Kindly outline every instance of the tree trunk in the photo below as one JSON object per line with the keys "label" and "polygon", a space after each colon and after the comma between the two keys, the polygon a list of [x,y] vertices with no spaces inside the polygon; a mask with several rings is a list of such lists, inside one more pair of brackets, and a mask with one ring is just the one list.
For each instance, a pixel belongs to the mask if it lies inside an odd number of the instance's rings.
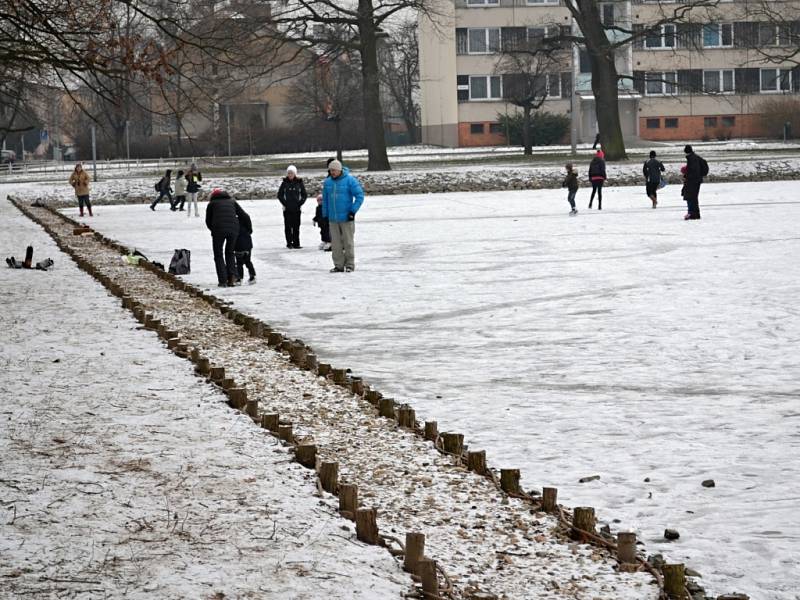
{"label": "tree trunk", "polygon": [[523,131],[522,133],[523,137],[524,155],[532,156],[532,147],[530,127],[531,121],[531,106],[526,104],[523,108]]}
{"label": "tree trunk", "polygon": [[337,159],[340,163],[342,160],[342,143],[341,122],[341,118],[337,116],[335,121],[336,141],[337,139],[336,156]]}
{"label": "tree trunk", "polygon": [[368,171],[377,171],[390,170],[383,128],[383,114],[380,98],[380,82],[377,59],[377,44],[376,29],[373,12],[372,0],[359,0],[359,32],[361,40],[360,48],[365,120],[365,133],[368,156]]}

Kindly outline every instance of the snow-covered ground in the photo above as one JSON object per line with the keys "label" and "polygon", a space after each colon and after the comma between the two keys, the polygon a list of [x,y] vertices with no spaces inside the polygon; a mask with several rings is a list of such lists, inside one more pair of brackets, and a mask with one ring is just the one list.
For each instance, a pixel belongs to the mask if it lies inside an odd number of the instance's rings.
{"label": "snow-covered ground", "polygon": [[313,472],[298,466],[275,439],[264,434],[242,415],[227,408],[223,394],[194,376],[190,363],[168,352],[153,332],[144,331],[95,280],[77,269],[44,232],[11,205],[0,188],[0,249],[21,258],[28,243],[34,244],[36,261],[51,256],[56,264],[50,272],[0,269],[1,394],[0,425],[0,598],[295,598],[401,598],[411,582],[386,551],[357,542],[351,522],[338,517],[335,497],[316,498]]}
{"label": "snow-covered ground", "polygon": [[[329,274],[330,255],[316,250],[318,232],[310,226],[311,210],[304,212],[301,251],[286,250],[278,202],[242,202],[253,218],[257,285],[219,291],[243,309],[312,344],[322,359],[350,367],[399,400],[414,403],[420,417],[439,420],[441,429],[465,432],[471,448],[487,448],[489,461],[497,467],[521,467],[525,486],[556,485],[565,504],[597,506],[601,517],[638,530],[650,553],[659,551],[700,571],[709,592],[743,591],[758,600],[797,600],[800,571],[800,522],[795,507],[800,495],[797,430],[800,360],[793,349],[800,340],[799,203],[796,182],[704,185],[701,193],[702,221],[685,223],[677,185],[663,189],[658,210],[650,209],[642,187],[606,189],[602,212],[586,210],[589,190],[578,192],[579,217],[568,218],[565,194],[557,190],[368,197],[357,219],[355,274]],[[208,233],[201,218],[135,205],[98,207],[92,226],[167,264],[174,248],[185,247],[193,251],[192,283],[215,284]],[[680,530],[681,540],[666,543],[661,537],[666,526]],[[598,474],[601,479],[579,485],[578,477]],[[715,489],[700,486],[708,477],[716,481]]]}

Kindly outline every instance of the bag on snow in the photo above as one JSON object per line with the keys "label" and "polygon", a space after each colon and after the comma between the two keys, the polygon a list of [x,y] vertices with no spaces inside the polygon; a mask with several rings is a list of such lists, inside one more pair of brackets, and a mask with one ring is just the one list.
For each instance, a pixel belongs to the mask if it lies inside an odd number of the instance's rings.
{"label": "bag on snow", "polygon": [[186,249],[175,249],[170,263],[169,270],[170,273],[178,275],[190,274],[190,250]]}
{"label": "bag on snow", "polygon": [[702,177],[706,177],[709,173],[709,166],[707,162],[704,158],[700,157],[697,158],[699,158],[701,174]]}
{"label": "bag on snow", "polygon": [[156,192],[161,192],[161,185],[163,180],[159,180],[156,184],[155,182],[154,188]]}

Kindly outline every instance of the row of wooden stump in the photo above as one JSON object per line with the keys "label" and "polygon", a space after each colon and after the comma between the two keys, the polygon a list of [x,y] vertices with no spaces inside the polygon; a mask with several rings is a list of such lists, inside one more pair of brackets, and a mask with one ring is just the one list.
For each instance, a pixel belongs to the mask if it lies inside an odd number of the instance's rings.
{"label": "row of wooden stump", "polygon": [[[526,493],[520,486],[520,469],[501,469],[499,483],[493,471],[487,467],[485,450],[471,451],[464,443],[463,433],[439,432],[437,422],[429,421],[420,426],[412,407],[383,396],[358,377],[350,376],[347,369],[333,368],[330,364],[320,363],[312,349],[299,340],[291,340],[265,323],[233,308],[225,302],[142,259],[138,265],[179,289],[212,305],[254,337],[265,338],[269,346],[288,355],[292,363],[347,389],[373,406],[381,417],[394,420],[398,426],[431,441],[441,453],[453,456],[471,471],[489,478],[509,496],[530,500],[542,511],[558,515],[562,521],[567,522],[557,502],[557,488],[543,487],[540,499]],[[130,310],[145,327],[155,331],[177,355],[194,361],[197,372],[219,386],[227,396],[230,406],[246,413],[264,429],[293,446],[296,459],[303,466],[316,469],[322,490],[338,496],[340,514],[356,523],[356,537],[364,543],[386,545],[386,539],[378,533],[376,508],[358,508],[358,485],[338,482],[338,463],[318,461],[316,445],[296,442],[291,422],[281,421],[278,413],[260,413],[257,399],[248,398],[245,388],[236,385],[233,379],[225,377],[224,367],[213,364],[196,349],[180,339],[176,331],[167,329],[163,323],[127,294],[122,287],[64,243],[34,214],[15,201],[17,207],[47,230],[61,250],[70,255],[82,269],[97,279],[113,294],[121,298],[123,307]],[[438,571],[449,581],[435,561],[424,556],[424,533],[406,533],[403,567],[419,579],[425,598],[441,598]],[[662,567],[663,581],[655,576],[669,599],[688,599],[684,564],[667,564]],[[573,539],[591,543],[597,543],[595,510],[591,507],[575,507],[570,528]],[[636,533],[619,532],[615,544],[606,543],[605,547],[614,548],[622,570],[635,571],[644,563],[636,554]],[[127,248],[54,210],[49,210],[74,225],[73,234],[82,235],[91,233],[96,240],[124,254],[129,253]]]}

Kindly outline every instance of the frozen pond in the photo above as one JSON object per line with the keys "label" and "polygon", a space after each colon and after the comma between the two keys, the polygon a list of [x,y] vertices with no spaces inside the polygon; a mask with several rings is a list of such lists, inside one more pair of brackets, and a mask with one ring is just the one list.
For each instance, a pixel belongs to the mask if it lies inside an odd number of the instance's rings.
{"label": "frozen pond", "polygon": [[[485,448],[492,466],[522,468],[524,487],[556,486],[564,504],[597,506],[601,520],[620,519],[614,528],[635,528],[650,553],[661,552],[700,571],[709,593],[741,591],[755,599],[797,600],[800,577],[800,462],[800,306],[800,203],[797,182],[705,185],[701,192],[702,222],[684,222],[678,186],[666,187],[657,210],[650,209],[643,187],[606,189],[603,212],[587,211],[589,190],[578,191],[579,216],[567,217],[566,191],[550,190],[517,192],[368,197],[356,221],[356,273],[330,275],[330,254],[317,251],[318,231],[311,227],[312,208],[303,213],[302,250],[286,250],[278,201],[242,202],[253,219],[257,285],[212,291],[233,300],[240,308],[313,345],[323,361],[349,367],[390,396],[415,404],[419,418],[439,421],[440,429],[464,432],[471,449]],[[209,235],[202,219],[172,213],[162,204],[154,214],[145,205],[98,207],[92,225],[167,265],[174,247],[193,250],[192,282],[215,287]],[[680,541],[662,541],[666,526],[680,530]],[[579,477],[600,474],[599,480],[579,485]],[[700,486],[711,477],[716,488]]]}

